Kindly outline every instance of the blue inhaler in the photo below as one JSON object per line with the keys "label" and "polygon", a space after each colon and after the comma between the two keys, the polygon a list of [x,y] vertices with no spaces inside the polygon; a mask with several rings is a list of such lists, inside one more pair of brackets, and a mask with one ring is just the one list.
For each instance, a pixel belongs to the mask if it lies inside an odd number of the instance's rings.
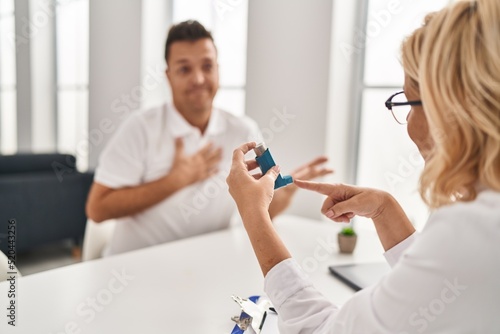
{"label": "blue inhaler", "polygon": [[[253,149],[257,156],[256,160],[261,170],[263,175],[276,164],[273,159],[269,150],[264,143],[260,143]],[[280,173],[275,181],[274,190],[287,185],[293,182],[293,178],[289,175],[283,176],[282,177]]]}

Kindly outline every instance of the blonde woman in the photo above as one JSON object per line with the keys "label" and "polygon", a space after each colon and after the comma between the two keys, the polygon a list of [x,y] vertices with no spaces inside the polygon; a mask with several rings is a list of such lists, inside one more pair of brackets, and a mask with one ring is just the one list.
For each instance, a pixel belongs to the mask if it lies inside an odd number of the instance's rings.
{"label": "blonde woman", "polygon": [[[268,207],[273,195],[273,182],[280,168],[275,168],[256,181],[247,170],[257,167],[254,162],[244,160],[244,154],[254,147],[255,143],[248,143],[235,150],[231,172],[228,178],[229,190],[237,205],[265,278],[265,289],[278,311],[281,333],[500,333],[500,12],[500,1],[496,0],[460,1],[428,17],[424,25],[413,33],[403,44],[402,60],[405,73],[404,92],[412,109],[407,119],[409,135],[418,147],[426,162],[420,182],[421,196],[433,211],[423,231],[418,236],[395,199],[385,192],[350,186],[297,181],[299,187],[319,192],[327,196],[321,211],[335,222],[347,221],[356,215],[372,218],[386,252],[385,257],[394,269],[377,285],[360,291],[341,308],[330,303],[313,287],[291,256],[275,231],[268,214]],[[389,98],[386,104],[389,109],[394,105]]]}

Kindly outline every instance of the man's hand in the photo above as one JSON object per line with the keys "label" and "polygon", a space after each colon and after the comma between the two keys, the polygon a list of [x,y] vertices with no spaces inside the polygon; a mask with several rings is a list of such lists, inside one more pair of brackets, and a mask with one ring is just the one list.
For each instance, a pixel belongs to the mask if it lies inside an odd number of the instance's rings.
{"label": "man's hand", "polygon": [[[303,180],[310,180],[330,174],[334,172],[333,170],[324,166],[324,165],[328,160],[328,158],[324,156],[320,156],[311,161],[306,164],[299,167],[292,171],[291,175],[294,180],[298,179]],[[298,188],[295,184],[291,184],[276,192],[270,207],[269,212],[272,219],[284,211],[290,204],[294,194]]]}
{"label": "man's hand", "polygon": [[181,182],[187,186],[206,179],[210,177],[218,172],[218,165],[222,158],[222,148],[215,148],[211,142],[207,144],[194,154],[190,156],[185,155],[183,142],[181,138],[177,138],[175,141],[175,152],[173,164],[170,174],[176,176]]}
{"label": "man's hand", "polygon": [[222,158],[222,150],[214,148],[212,144],[206,145],[193,155],[187,157],[184,153],[182,139],[178,138],[175,142],[176,150],[171,171],[162,178],[135,186],[116,189],[110,188],[104,185],[94,182],[90,191],[86,207],[86,212],[89,217],[97,222],[136,214],[157,204],[187,186],[194,183],[205,179],[218,172],[217,166]]}
{"label": "man's hand", "polygon": [[312,180],[322,176],[330,174],[334,172],[333,170],[324,166],[324,165],[329,159],[325,156],[320,156],[311,161],[304,165],[299,167],[290,173],[294,180],[296,179],[301,180]]}

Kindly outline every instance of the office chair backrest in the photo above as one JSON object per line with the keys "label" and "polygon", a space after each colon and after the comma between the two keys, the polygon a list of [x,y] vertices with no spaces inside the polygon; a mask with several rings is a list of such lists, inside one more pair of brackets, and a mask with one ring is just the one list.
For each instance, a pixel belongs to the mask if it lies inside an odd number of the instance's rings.
{"label": "office chair backrest", "polygon": [[116,221],[114,220],[110,220],[104,221],[100,223],[96,223],[88,218],[86,226],[83,246],[82,257],[82,261],[87,261],[95,259],[102,257],[102,253],[104,249],[108,243],[113,234]]}

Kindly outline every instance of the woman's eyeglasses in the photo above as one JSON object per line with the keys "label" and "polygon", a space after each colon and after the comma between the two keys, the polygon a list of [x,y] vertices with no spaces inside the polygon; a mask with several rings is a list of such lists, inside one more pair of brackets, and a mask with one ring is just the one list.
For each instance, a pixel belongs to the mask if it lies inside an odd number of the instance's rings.
{"label": "woman's eyeglasses", "polygon": [[387,101],[385,102],[385,106],[390,110],[395,120],[400,124],[407,124],[407,118],[412,106],[422,105],[422,101],[418,100],[419,101],[408,101],[404,92],[405,91],[401,91],[396,93],[389,97]]}

